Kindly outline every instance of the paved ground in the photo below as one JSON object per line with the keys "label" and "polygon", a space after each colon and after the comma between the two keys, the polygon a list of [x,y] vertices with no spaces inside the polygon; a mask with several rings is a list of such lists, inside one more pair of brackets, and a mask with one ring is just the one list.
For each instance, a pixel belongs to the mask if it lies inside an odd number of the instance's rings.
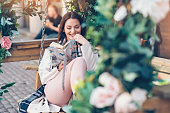
{"label": "paved ground", "polygon": [[2,65],[2,69],[4,73],[2,74],[0,74],[0,83],[4,83],[15,82],[17,83],[13,86],[9,88],[8,87],[9,92],[3,95],[3,99],[0,104],[0,113],[17,113],[18,105],[17,101],[20,99],[21,99],[30,94],[34,91],[35,87],[35,79],[36,71],[32,70],[26,70],[22,68],[22,65],[28,63],[33,62],[31,61],[20,61],[22,62],[17,62],[3,63]]}
{"label": "paved ground", "polygon": [[[15,82],[17,83],[13,86],[7,89],[10,91],[2,96],[3,100],[0,103],[0,113],[17,113],[18,111],[18,105],[17,101],[25,97],[33,92],[34,92],[35,86],[36,71],[32,70],[26,70],[22,68],[22,65],[25,64],[29,63],[33,63],[33,61],[19,61],[21,62],[17,62],[3,63],[2,66],[3,73],[0,73],[0,84],[4,83]],[[13,37],[12,40],[18,41],[22,41],[29,40],[33,39],[33,34],[31,37],[30,34],[27,30],[28,29],[19,29],[20,35]]]}

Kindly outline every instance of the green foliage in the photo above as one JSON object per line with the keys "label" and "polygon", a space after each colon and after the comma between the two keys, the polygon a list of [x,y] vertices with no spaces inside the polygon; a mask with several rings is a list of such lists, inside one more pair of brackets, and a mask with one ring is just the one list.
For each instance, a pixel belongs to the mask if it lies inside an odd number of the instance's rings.
{"label": "green foliage", "polygon": [[[98,70],[99,74],[103,72],[109,72],[121,81],[124,87],[124,90],[126,90],[130,92],[133,88],[138,87],[140,87],[144,89],[151,90],[152,86],[153,76],[152,72],[154,70],[152,66],[151,67],[152,52],[149,47],[151,46],[149,44],[148,47],[142,47],[140,44],[140,38],[145,38],[143,39],[147,40],[151,37],[156,36],[156,35],[153,31],[155,25],[149,18],[145,18],[140,14],[138,13],[134,15],[128,15],[124,20],[122,23],[115,23],[112,18],[114,14],[114,10],[117,6],[114,0],[108,0],[105,4],[104,2],[103,4],[101,0],[97,0],[99,5],[94,8],[104,15],[105,16],[101,18],[101,14],[100,16],[96,16],[96,18],[100,19],[98,23],[99,26],[103,26],[101,30],[97,28],[91,24],[87,36],[89,38],[91,37],[94,44],[101,47],[102,48],[101,55],[100,57],[101,61],[99,65],[102,65],[102,68],[99,66]],[[102,12],[103,8],[107,4],[113,5],[109,9],[105,8],[107,10]],[[130,77],[131,75],[131,79],[126,79]],[[157,39],[159,38],[154,38]]]}
{"label": "green foliage", "polygon": [[[38,6],[38,1],[36,0],[24,2],[23,0],[1,0],[0,3],[1,4],[0,7],[0,38],[4,36],[9,36],[16,35],[18,34],[18,30],[17,29],[19,26],[18,22],[17,24],[17,19],[21,18],[18,16],[16,16],[16,12],[19,13],[21,13],[27,15],[34,16],[39,15],[41,18],[42,11],[38,11],[38,9],[40,6],[39,4]],[[11,56],[11,55],[8,50],[5,50],[5,48],[1,48],[1,45],[0,48],[0,65],[1,63],[3,58],[6,58],[7,56]],[[24,3],[24,7],[15,7],[20,3]],[[2,71],[3,70],[0,70],[0,74]]]}
{"label": "green foliage", "polygon": [[[124,91],[132,92],[130,91],[137,87],[147,90],[149,93],[153,86],[152,81],[153,83],[155,75],[153,73],[154,69],[151,64],[151,61],[153,57],[153,54],[150,48],[151,48],[149,41],[150,38],[154,38],[155,40],[159,41],[158,36],[154,32],[155,24],[149,17],[145,18],[142,14],[137,13],[132,15],[128,9],[127,15],[123,20],[119,22],[115,22],[113,17],[120,4],[123,4],[124,6],[128,7],[129,3],[129,0],[122,0],[121,3],[117,0],[97,0],[93,7],[94,10],[90,17],[88,17],[85,19],[91,18],[92,21],[87,21],[88,29],[86,36],[88,40],[92,41],[93,46],[97,46],[100,48],[99,53],[100,56],[96,71],[93,73],[88,73],[84,82],[84,86],[78,89],[77,88],[77,93],[80,98],[71,102],[72,108],[67,107],[68,113],[83,113],[82,109],[89,113],[101,113],[113,109],[112,106],[105,108],[99,109],[94,107],[89,104],[90,94],[93,89],[94,88],[101,85],[98,82],[98,78],[100,74],[104,72],[108,72],[118,79],[121,83],[123,87]],[[141,46],[140,39],[147,40],[145,46]],[[89,78],[94,76],[94,79],[92,81],[88,81]],[[80,10],[74,10],[79,11]]]}
{"label": "green foliage", "polygon": [[41,6],[37,5],[35,0],[31,1],[27,1],[29,2],[22,8],[23,7],[17,7],[13,6],[16,5],[21,2],[23,2],[23,0],[1,0],[0,3],[1,4],[0,7],[0,31],[2,34],[2,36],[10,36],[18,34],[17,29],[17,27],[20,25],[17,23],[17,19],[19,19],[19,16],[16,16],[16,12],[21,13],[32,16],[34,16],[38,14],[40,15],[41,13],[42,12],[38,11],[38,7],[39,7]]}
{"label": "green foliage", "polygon": [[[67,2],[65,3],[66,7],[69,12],[74,11],[81,15],[84,20],[88,23],[89,22],[95,23],[94,19],[93,18],[94,14],[95,15],[99,13],[95,11],[94,6],[96,4],[96,0],[87,0],[89,1],[83,0],[73,0],[69,2]],[[84,3],[84,5],[81,4]]]}
{"label": "green foliage", "polygon": [[96,12],[97,11],[106,17],[106,18],[111,19],[113,18],[113,13],[114,15],[113,11],[114,13],[114,7],[112,7],[116,5],[116,1],[114,0],[97,0],[98,4],[95,8]]}
{"label": "green foliage", "polygon": [[[14,85],[16,83],[14,82],[10,82],[12,83],[8,83],[0,84],[1,89],[0,87],[0,97],[5,93],[8,93],[7,87],[8,88]],[[0,98],[0,100],[1,102],[2,98]]]}
{"label": "green foliage", "polygon": [[[0,0],[0,38],[4,36],[8,36],[11,37],[12,35],[16,35],[18,34],[18,30],[17,29],[19,26],[18,22],[17,24],[17,19],[21,18],[18,16],[16,16],[16,13],[21,13],[27,15],[34,16],[39,15],[41,18],[42,11],[38,11],[38,7],[39,9],[40,5],[38,5],[38,0],[26,1],[28,0]],[[6,56],[11,56],[10,52],[4,48],[1,47],[1,44],[0,47],[0,67],[2,67],[1,62],[3,61],[1,60],[8,57]],[[8,87],[10,87],[15,83],[8,83],[1,87],[0,94],[1,97],[3,93],[7,93],[9,91],[5,89]],[[16,6],[20,3],[24,3],[24,7],[18,7]],[[2,71],[0,68],[0,73],[2,73]],[[3,99],[1,98],[0,98],[1,101]],[[25,1],[27,2],[24,2]]]}

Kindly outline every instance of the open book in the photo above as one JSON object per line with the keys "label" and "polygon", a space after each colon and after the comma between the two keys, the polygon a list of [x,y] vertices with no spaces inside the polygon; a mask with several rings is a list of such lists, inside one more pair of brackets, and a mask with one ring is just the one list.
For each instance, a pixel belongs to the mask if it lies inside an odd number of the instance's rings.
{"label": "open book", "polygon": [[77,48],[75,40],[71,40],[69,41],[63,46],[57,43],[54,43],[56,42],[50,44],[50,48],[49,46],[48,48],[50,52],[51,66],[54,67],[58,67],[61,62],[64,61],[63,70],[62,86],[62,87],[64,91],[64,86],[65,74],[65,70],[67,61],[70,61],[77,57],[77,53],[76,46]]}
{"label": "open book", "polygon": [[55,47],[56,48],[63,49],[67,47],[70,42],[71,41],[67,41],[64,45],[62,45],[58,43],[52,42],[50,45],[50,47]]}
{"label": "open book", "polygon": [[52,42],[48,48],[50,52],[50,54],[52,66],[54,66],[54,67],[59,65],[60,63],[66,59],[68,62],[68,60],[70,61],[75,58],[76,58],[76,55],[78,55],[74,53],[78,53],[76,51],[76,45],[75,40],[71,40],[69,41],[65,44],[64,45],[60,45],[59,43]]}

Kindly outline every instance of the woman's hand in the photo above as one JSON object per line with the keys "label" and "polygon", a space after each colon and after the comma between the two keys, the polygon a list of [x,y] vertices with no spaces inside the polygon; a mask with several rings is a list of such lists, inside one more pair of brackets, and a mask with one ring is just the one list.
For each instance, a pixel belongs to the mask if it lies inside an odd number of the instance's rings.
{"label": "woman's hand", "polygon": [[82,35],[78,34],[77,34],[72,38],[76,40],[74,41],[76,41],[81,44],[83,45],[89,42],[88,41],[88,40],[83,37]]}
{"label": "woman's hand", "polygon": [[64,61],[63,61],[59,64],[58,69],[60,71],[63,69]]}
{"label": "woman's hand", "polygon": [[[59,64],[58,69],[60,71],[63,69],[64,61],[63,61]],[[67,63],[68,65],[70,62],[70,60],[68,60]]]}

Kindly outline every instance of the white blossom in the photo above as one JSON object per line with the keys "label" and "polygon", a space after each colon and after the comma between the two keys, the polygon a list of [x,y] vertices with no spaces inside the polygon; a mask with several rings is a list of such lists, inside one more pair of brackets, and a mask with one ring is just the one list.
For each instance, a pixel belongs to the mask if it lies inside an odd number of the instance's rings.
{"label": "white blossom", "polygon": [[118,79],[114,78],[112,75],[107,72],[102,73],[99,77],[99,84],[100,82],[103,86],[104,84],[104,87],[98,87],[93,90],[90,97],[90,104],[91,104],[98,108],[102,108],[107,106],[111,106],[113,105],[116,98],[120,93],[122,89],[122,88]]}
{"label": "white blossom", "polygon": [[114,20],[116,21],[120,21],[124,19],[127,15],[127,10],[125,6],[123,4],[116,12],[114,16]]}
{"label": "white blossom", "polygon": [[118,79],[117,79],[107,72],[102,73],[99,77],[99,84],[100,82],[103,86],[104,84],[104,87],[109,89],[110,93],[113,93],[118,95],[121,91],[122,89],[121,84]]}
{"label": "white blossom", "polygon": [[167,14],[169,10],[169,0],[131,0],[130,5],[131,3],[132,9],[131,7],[131,12],[134,14],[138,12],[142,14],[145,17],[150,16],[152,20],[156,23],[160,22],[163,18],[164,19]]}
{"label": "white blossom", "polygon": [[103,87],[98,87],[94,89],[91,94],[90,99],[90,104],[93,105],[98,108],[102,108],[108,106],[112,106],[116,98],[116,95],[111,94],[107,88]]}
{"label": "white blossom", "polygon": [[127,92],[122,93],[119,97],[118,96],[115,102],[115,112],[118,113],[130,113],[136,111],[138,109],[137,106],[133,103],[132,102],[132,98],[130,94]]}
{"label": "white blossom", "polygon": [[135,101],[141,106],[143,103],[147,98],[147,91],[143,89],[139,88],[136,88],[132,90],[131,95],[132,99]]}

